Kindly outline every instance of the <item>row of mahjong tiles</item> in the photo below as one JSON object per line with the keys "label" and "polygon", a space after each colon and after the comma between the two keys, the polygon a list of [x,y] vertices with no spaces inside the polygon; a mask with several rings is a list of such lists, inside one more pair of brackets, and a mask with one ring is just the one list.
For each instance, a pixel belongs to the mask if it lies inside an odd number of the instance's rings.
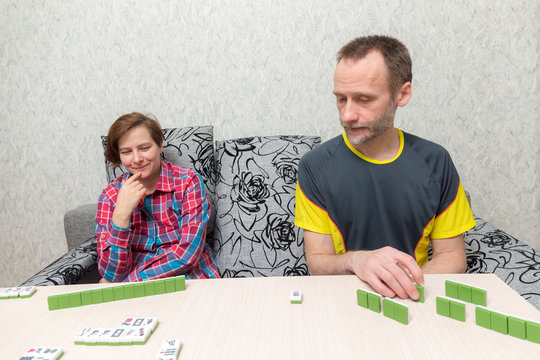
{"label": "row of mahjong tiles", "polygon": [[[59,347],[34,346],[29,348],[18,360],[59,360],[64,354],[63,348]],[[155,356],[155,360],[177,360],[181,346],[181,341],[177,337],[172,339],[167,339],[163,341]]]}

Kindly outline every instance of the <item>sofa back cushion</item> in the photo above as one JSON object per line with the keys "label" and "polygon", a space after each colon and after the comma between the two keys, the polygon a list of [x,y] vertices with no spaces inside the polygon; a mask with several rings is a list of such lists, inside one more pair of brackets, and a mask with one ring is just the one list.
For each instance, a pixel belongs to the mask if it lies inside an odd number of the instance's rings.
{"label": "sofa back cushion", "polygon": [[[211,208],[211,216],[208,223],[207,230],[207,235],[211,236],[214,225],[214,221],[216,212],[215,205],[215,162],[213,140],[213,126],[195,126],[190,127],[163,129],[164,140],[163,145],[163,152],[161,156],[162,160],[182,167],[194,170],[200,174],[203,180],[208,196]],[[124,166],[112,168],[109,162],[105,159],[106,176],[109,183],[125,172]],[[107,141],[107,136],[101,136],[104,151]]]}
{"label": "sofa back cushion", "polygon": [[216,142],[216,161],[217,177],[216,190],[217,212],[213,246],[216,261],[222,277],[286,276],[291,275],[308,275],[305,258],[302,230],[294,225],[295,191],[297,179],[298,162],[302,156],[320,143],[320,137],[296,136],[267,136],[236,139]]}

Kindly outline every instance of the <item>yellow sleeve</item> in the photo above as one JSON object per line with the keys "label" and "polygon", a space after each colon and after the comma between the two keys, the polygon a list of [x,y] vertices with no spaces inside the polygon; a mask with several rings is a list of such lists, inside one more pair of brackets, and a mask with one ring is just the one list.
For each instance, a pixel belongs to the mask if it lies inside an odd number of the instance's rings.
{"label": "yellow sleeve", "polygon": [[331,234],[331,230],[329,222],[328,213],[316,205],[307,198],[302,191],[298,183],[297,182],[295,200],[295,225],[302,228],[315,232],[325,234]]}
{"label": "yellow sleeve", "polygon": [[295,200],[295,225],[301,228],[314,232],[324,234],[330,234],[332,237],[334,248],[336,254],[344,254],[346,251],[342,235],[337,227],[330,218],[327,212],[316,205],[305,196],[297,182]]}
{"label": "yellow sleeve", "polygon": [[459,185],[457,194],[455,199],[440,215],[435,218],[433,228],[430,235],[431,239],[441,239],[454,237],[461,234],[475,226],[475,221],[472,212],[461,183]]}

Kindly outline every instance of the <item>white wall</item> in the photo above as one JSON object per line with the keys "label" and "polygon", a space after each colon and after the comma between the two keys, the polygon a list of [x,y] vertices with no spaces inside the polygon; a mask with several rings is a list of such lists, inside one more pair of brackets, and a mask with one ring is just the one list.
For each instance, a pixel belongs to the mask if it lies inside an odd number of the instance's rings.
{"label": "white wall", "polygon": [[291,134],[317,134],[328,140],[340,132],[332,91],[335,54],[342,45],[358,35],[377,33],[393,35],[408,45],[413,58],[414,94],[411,103],[398,113],[397,126],[443,145],[451,152],[465,187],[472,193],[473,212],[540,250],[539,197],[540,147],[538,69],[540,18],[538,0],[513,0],[441,1],[428,6],[425,0],[326,1],[298,0],[145,1],[19,0],[0,0],[0,135],[1,145],[0,242],[4,251],[0,269],[0,287],[20,283],[66,251],[63,224],[63,212],[82,204],[95,202],[106,181],[99,137],[120,114],[133,111],[152,112],[165,127],[207,124],[215,125],[215,139],[260,135]]}

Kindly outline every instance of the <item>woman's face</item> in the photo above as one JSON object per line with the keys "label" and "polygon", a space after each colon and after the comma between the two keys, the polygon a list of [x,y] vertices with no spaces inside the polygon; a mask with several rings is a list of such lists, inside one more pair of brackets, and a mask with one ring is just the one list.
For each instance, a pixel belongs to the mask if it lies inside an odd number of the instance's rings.
{"label": "woman's face", "polygon": [[142,125],[131,129],[119,138],[118,147],[121,161],[126,170],[132,174],[142,173],[140,179],[144,181],[158,178],[160,173],[160,155],[162,151],[162,147],[157,145],[151,136],[149,131],[146,126]]}

